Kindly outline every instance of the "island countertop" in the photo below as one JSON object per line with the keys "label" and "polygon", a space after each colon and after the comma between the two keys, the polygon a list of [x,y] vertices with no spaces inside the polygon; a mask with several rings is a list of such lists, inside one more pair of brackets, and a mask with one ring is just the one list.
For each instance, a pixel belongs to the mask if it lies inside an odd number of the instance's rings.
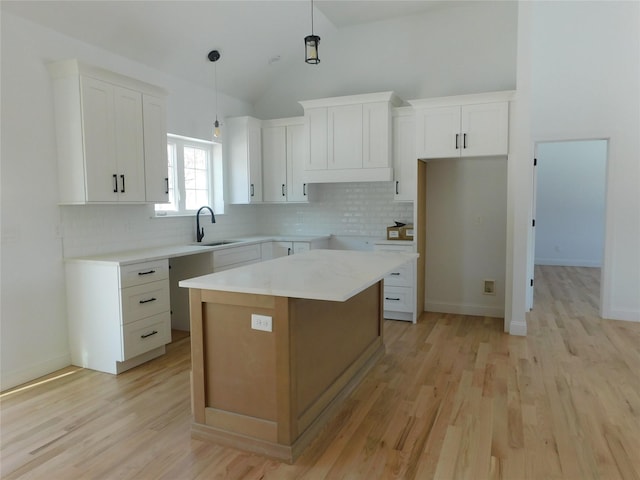
{"label": "island countertop", "polygon": [[400,266],[417,258],[419,254],[383,251],[374,252],[317,249],[303,253],[274,259],[229,270],[180,281],[179,286],[188,288],[268,295],[331,301],[345,301],[382,279],[386,275]]}

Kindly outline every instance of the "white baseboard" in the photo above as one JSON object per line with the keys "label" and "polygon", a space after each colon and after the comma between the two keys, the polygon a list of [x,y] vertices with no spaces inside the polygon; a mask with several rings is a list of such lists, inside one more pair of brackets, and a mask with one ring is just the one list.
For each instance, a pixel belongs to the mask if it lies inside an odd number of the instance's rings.
{"label": "white baseboard", "polygon": [[7,372],[3,371],[0,375],[0,392],[14,387],[51,373],[55,371],[71,365],[71,359],[70,354],[65,354],[45,361],[36,363],[22,369]]}
{"label": "white baseboard", "polygon": [[448,313],[475,316],[480,316],[504,318],[504,307],[491,307],[479,305],[460,304],[456,304],[437,302],[426,300],[424,310],[431,312]]}
{"label": "white baseboard", "polygon": [[548,266],[559,266],[578,267],[582,267],[601,268],[603,262],[598,261],[579,259],[568,259],[546,258],[535,258],[535,265]]}
{"label": "white baseboard", "polygon": [[509,329],[509,333],[510,335],[519,336],[526,336],[527,334],[527,326],[526,321],[512,321],[510,324]]}
{"label": "white baseboard", "polygon": [[614,320],[618,320],[634,322],[640,322],[640,311],[632,311],[614,310],[609,311],[602,311],[604,319]]}

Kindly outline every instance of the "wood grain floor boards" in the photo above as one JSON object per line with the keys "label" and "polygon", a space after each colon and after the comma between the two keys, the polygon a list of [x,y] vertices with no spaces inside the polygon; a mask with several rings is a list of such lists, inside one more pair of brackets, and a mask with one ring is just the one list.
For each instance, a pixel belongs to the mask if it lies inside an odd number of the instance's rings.
{"label": "wood grain floor boards", "polygon": [[161,479],[165,480],[220,479],[266,480],[379,479],[493,479],[640,480],[640,324],[598,319],[599,269],[567,267],[536,267],[535,307],[528,315],[528,337],[512,337],[502,333],[502,319],[425,312],[417,325],[385,321],[386,354],[294,465],[192,439],[190,433],[189,338],[178,333],[164,356],[117,376],[71,367],[0,395],[0,477],[4,479]]}

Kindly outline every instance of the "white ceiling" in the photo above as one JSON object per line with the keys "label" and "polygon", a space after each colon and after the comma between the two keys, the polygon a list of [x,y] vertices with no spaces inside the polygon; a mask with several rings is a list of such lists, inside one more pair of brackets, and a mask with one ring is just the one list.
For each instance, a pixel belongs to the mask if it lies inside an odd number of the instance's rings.
{"label": "white ceiling", "polygon": [[[311,31],[311,2],[306,0],[224,0],[206,1],[176,0],[163,1],[134,0],[124,1],[106,0],[78,1],[56,0],[1,0],[0,10],[12,13],[54,30],[156,69],[202,85],[212,86],[213,80],[212,65],[207,58],[209,50],[218,49],[223,57],[217,62],[219,91],[251,103],[258,99],[272,81],[292,62],[302,62],[304,54],[303,38]],[[314,33],[325,37],[337,29],[398,17],[417,14],[453,1],[417,0],[314,0]]]}

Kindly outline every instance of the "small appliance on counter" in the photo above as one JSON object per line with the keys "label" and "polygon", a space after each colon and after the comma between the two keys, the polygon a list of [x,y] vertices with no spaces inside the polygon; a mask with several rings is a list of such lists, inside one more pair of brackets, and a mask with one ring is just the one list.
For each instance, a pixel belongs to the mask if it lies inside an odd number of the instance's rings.
{"label": "small appliance on counter", "polygon": [[395,221],[395,226],[387,227],[387,240],[413,240],[414,234],[413,224],[407,224]]}

